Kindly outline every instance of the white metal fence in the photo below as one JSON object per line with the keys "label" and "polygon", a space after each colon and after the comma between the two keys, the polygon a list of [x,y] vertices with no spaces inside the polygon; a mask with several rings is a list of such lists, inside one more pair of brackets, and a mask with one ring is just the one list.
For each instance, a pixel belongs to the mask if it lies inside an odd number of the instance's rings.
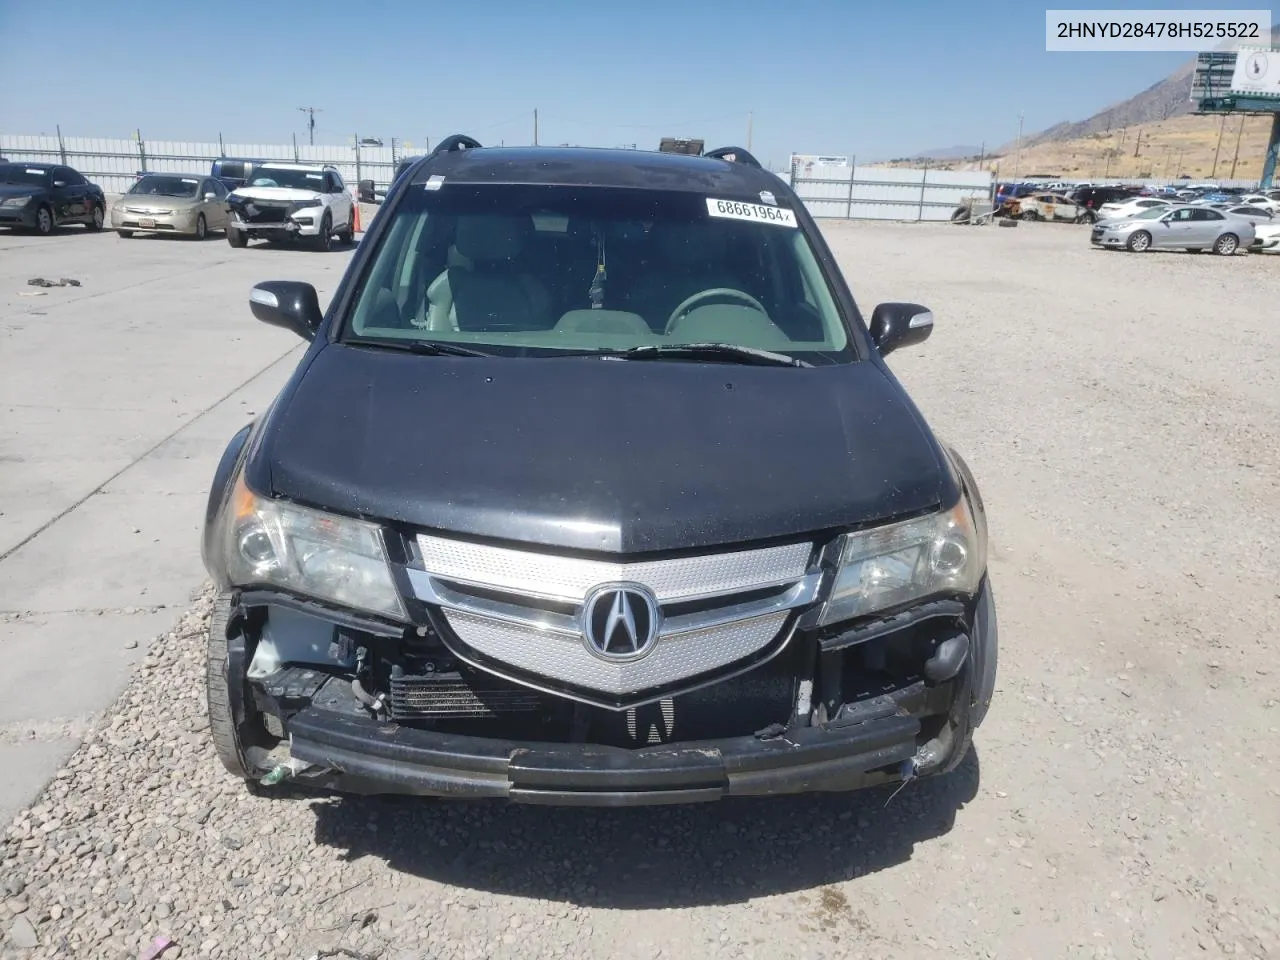
{"label": "white metal fence", "polygon": [[989,172],[931,170],[839,165],[805,164],[792,166],[790,184],[813,217],[921,221],[947,221],[963,199],[971,197],[989,197],[994,180]]}
{"label": "white metal fence", "polygon": [[74,168],[109,193],[122,193],[132,184],[138,171],[174,173],[208,173],[214,160],[220,157],[238,157],[324,163],[336,166],[348,184],[354,186],[359,179],[372,179],[381,189],[389,185],[397,162],[402,159],[392,147],[340,145],[238,144],[18,135],[0,135],[0,156],[17,161],[64,163]]}

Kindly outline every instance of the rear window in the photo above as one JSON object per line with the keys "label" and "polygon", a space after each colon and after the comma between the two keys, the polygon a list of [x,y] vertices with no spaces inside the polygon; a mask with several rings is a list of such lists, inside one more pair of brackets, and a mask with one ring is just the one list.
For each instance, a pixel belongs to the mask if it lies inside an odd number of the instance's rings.
{"label": "rear window", "polygon": [[816,363],[853,360],[841,314],[812,247],[792,213],[782,205],[672,191],[513,185],[447,185],[415,184],[404,196],[363,280],[344,338],[401,338],[459,342],[496,355],[531,356],[550,351],[614,350],[651,344],[728,343],[785,353]]}

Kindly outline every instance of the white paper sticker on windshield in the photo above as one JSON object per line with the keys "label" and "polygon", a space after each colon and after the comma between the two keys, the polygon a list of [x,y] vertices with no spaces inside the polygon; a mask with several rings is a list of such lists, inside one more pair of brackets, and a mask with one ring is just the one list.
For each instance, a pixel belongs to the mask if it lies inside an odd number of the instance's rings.
{"label": "white paper sticker on windshield", "polygon": [[425,182],[424,189],[431,191],[435,191],[441,189],[445,178],[443,175],[433,175]]}
{"label": "white paper sticker on windshield", "polygon": [[199,182],[195,179],[189,178],[181,178],[182,183],[191,183],[193,184]]}
{"label": "white paper sticker on windshield", "polygon": [[707,198],[706,202],[709,216],[768,223],[793,228],[798,227],[794,212],[784,208],[731,200]]}
{"label": "white paper sticker on windshield", "polygon": [[30,175],[43,175],[48,171],[41,169],[34,169],[28,168],[25,172]]}
{"label": "white paper sticker on windshield", "polygon": [[309,173],[305,175],[307,179],[314,180],[322,180],[324,175],[320,174],[313,174]]}

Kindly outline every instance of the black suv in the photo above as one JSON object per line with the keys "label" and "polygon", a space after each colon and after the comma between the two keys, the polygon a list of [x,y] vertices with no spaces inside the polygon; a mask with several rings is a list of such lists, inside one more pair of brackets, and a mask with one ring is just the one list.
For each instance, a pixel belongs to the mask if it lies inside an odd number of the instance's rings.
{"label": "black suv", "polygon": [[213,742],[230,772],[269,784],[285,779],[348,792],[507,798],[523,802],[592,805],[673,803],[738,795],[844,790],[949,771],[961,761],[993,695],[998,647],[983,503],[963,459],[934,436],[883,357],[930,334],[933,314],[912,303],[881,303],[866,325],[819,230],[792,190],[739,147],[693,156],[629,150],[487,147],[453,136],[397,179],[323,315],[311,285],[280,281],[256,285],[249,300],[256,317],[312,341],[284,390],[225,450],[209,498],[202,556],[219,589],[208,639],[208,704]]}

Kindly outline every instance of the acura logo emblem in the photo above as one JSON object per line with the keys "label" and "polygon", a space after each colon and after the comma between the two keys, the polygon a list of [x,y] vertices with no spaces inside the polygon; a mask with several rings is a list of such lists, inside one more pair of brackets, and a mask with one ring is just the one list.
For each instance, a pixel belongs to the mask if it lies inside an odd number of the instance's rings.
{"label": "acura logo emblem", "polygon": [[660,615],[656,599],[650,590],[640,584],[630,583],[616,583],[597,586],[587,596],[582,609],[582,627],[585,645],[590,652],[605,660],[620,661],[636,659],[649,653],[657,637]]}

